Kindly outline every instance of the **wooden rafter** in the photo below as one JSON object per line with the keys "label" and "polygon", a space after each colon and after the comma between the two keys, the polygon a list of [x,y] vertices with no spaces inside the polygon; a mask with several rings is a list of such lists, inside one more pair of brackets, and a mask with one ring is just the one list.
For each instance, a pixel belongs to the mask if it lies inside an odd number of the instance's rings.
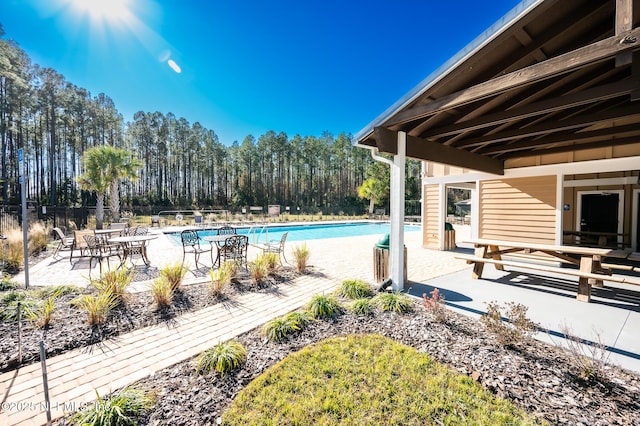
{"label": "wooden rafter", "polygon": [[443,97],[427,104],[406,110],[399,113],[385,124],[389,126],[404,123],[420,119],[435,113],[483,99],[525,85],[530,84],[556,76],[613,57],[619,53],[640,48],[638,40],[640,36],[640,27],[619,35],[613,36],[548,60],[505,75]]}
{"label": "wooden rafter", "polygon": [[[500,175],[504,175],[504,165],[503,161],[465,151],[461,151],[457,149],[434,142],[408,135],[407,134],[406,155],[412,158],[455,166]],[[376,127],[374,131],[377,149],[382,153],[397,154],[397,144],[398,132],[381,127]]]}

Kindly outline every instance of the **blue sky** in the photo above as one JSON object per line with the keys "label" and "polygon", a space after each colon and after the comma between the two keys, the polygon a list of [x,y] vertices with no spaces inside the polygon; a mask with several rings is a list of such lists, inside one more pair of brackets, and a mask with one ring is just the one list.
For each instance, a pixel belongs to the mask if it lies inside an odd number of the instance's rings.
{"label": "blue sky", "polygon": [[0,19],[6,33],[5,38],[14,39],[39,66],[54,68],[70,82],[89,90],[93,96],[103,93],[109,96],[128,122],[136,111],[171,113],[216,131],[222,143],[240,142],[249,134],[258,137],[269,130],[295,135],[320,135],[322,131],[356,133],[516,5],[519,0],[459,0],[455,1],[405,0],[372,1],[348,0],[299,1],[185,0],[1,0]]}

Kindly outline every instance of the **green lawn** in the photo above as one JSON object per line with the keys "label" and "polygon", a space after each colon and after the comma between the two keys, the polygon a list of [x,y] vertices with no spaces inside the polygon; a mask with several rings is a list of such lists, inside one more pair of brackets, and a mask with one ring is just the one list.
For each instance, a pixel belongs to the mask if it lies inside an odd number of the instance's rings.
{"label": "green lawn", "polygon": [[466,376],[438,363],[426,354],[378,335],[366,335],[333,338],[305,348],[289,356],[256,379],[239,394],[223,417],[223,424],[230,425],[246,424],[265,425],[407,425],[453,424],[476,425],[528,425],[540,423],[505,400],[497,398]]}

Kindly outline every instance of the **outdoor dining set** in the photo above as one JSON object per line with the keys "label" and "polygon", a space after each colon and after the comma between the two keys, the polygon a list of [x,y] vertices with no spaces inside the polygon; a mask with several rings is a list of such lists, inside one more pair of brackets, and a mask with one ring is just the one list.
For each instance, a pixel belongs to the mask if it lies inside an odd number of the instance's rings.
{"label": "outdoor dining set", "polygon": [[124,223],[113,223],[109,228],[103,229],[75,230],[72,237],[67,237],[59,226],[53,229],[59,238],[59,243],[54,252],[55,257],[63,247],[70,249],[69,263],[73,262],[74,254],[78,257],[89,257],[89,274],[95,260],[99,265],[102,274],[102,261],[115,257],[119,259],[119,267],[124,267],[129,260],[133,265],[133,256],[138,255],[148,267],[150,263],[147,253],[147,243],[159,236],[148,233],[148,227],[142,226],[129,227]]}

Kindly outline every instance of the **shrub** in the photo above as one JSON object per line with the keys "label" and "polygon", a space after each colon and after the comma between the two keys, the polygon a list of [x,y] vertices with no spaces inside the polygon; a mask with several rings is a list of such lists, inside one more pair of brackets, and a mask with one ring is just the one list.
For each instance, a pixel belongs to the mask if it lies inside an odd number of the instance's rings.
{"label": "shrub", "polygon": [[268,261],[264,255],[259,255],[254,261],[249,263],[248,267],[253,285],[258,285],[264,281],[268,276],[269,271],[268,268]]}
{"label": "shrub", "polygon": [[275,342],[279,342],[283,340],[296,331],[293,324],[284,317],[278,317],[269,321],[264,325],[262,329],[262,333],[266,336],[268,340]]}
{"label": "shrub", "polygon": [[96,295],[81,295],[71,303],[71,304],[88,313],[88,321],[89,325],[96,325],[103,324],[106,322],[109,312],[118,306],[118,298],[109,292],[101,292]]}
{"label": "shrub", "polygon": [[378,308],[383,311],[389,311],[401,313],[409,312],[412,307],[412,303],[410,298],[405,294],[398,292],[393,292],[391,293],[382,293],[377,295],[372,299],[372,303]]}
{"label": "shrub", "polygon": [[173,286],[174,283],[169,280],[166,276],[161,275],[160,277],[156,278],[150,286],[150,289],[154,300],[158,308],[162,308],[170,306],[173,298],[175,288]]}
{"label": "shrub", "polygon": [[44,299],[52,296],[56,297],[68,294],[74,293],[78,293],[82,291],[79,287],[72,285],[60,285],[56,286],[49,286],[41,288],[36,291],[37,297]]}
{"label": "shrub", "polygon": [[277,254],[268,252],[267,253],[263,253],[262,256],[264,257],[267,268],[268,274],[274,273],[272,272],[276,270],[276,269],[279,262],[279,258]]}
{"label": "shrub", "polygon": [[42,328],[46,328],[50,325],[55,309],[55,296],[51,296],[43,302],[39,304],[38,309],[35,313],[35,317],[34,321],[38,327]]}
{"label": "shrub", "polygon": [[3,277],[0,281],[0,291],[14,290],[18,288],[20,285],[16,282],[11,280],[7,277]]}
{"label": "shrub", "polygon": [[430,292],[431,298],[426,293],[422,295],[423,301],[423,306],[430,312],[434,315],[436,321],[441,322],[446,322],[447,318],[448,311],[445,305],[445,299],[443,295],[438,291],[440,290],[436,288]]}
{"label": "shrub", "polygon": [[296,270],[301,273],[305,273],[307,268],[307,264],[310,254],[305,242],[301,244],[303,245],[298,246],[294,246],[293,251],[294,256],[295,260]]}
{"label": "shrub", "polygon": [[335,316],[341,312],[341,307],[337,300],[333,296],[327,295],[315,295],[307,305],[307,309],[314,318],[330,318]]}
{"label": "shrub", "polygon": [[221,295],[224,291],[224,290],[231,282],[234,272],[237,267],[235,262],[227,261],[219,268],[215,270],[211,269],[209,272],[210,280],[210,288],[212,295],[217,297]]}
{"label": "shrub", "polygon": [[528,308],[526,306],[512,302],[507,303],[507,309],[506,311],[507,321],[502,321],[502,306],[494,301],[487,304],[487,313],[481,317],[481,321],[490,332],[495,335],[497,342],[506,347],[514,346],[537,330],[538,325],[526,317]]}
{"label": "shrub", "polygon": [[7,247],[4,260],[5,264],[4,266],[7,271],[18,271],[23,263],[24,256],[22,232],[20,228],[13,228],[6,231],[4,235],[6,236]]}
{"label": "shrub", "polygon": [[374,293],[370,285],[362,280],[355,280],[351,279],[349,280],[345,280],[342,282],[340,287],[336,290],[336,294],[339,296],[351,299],[358,299],[366,297],[371,297]]}
{"label": "shrub", "polygon": [[172,292],[176,290],[181,284],[185,275],[186,275],[188,269],[180,263],[177,263],[172,265],[168,265],[161,269],[160,273],[161,277],[163,277],[168,281],[171,286]]}
{"label": "shrub", "polygon": [[307,311],[296,311],[269,321],[263,326],[262,333],[271,341],[278,342],[283,340],[293,333],[298,332],[305,328],[308,323],[312,320],[311,314]]}
{"label": "shrub", "polygon": [[113,296],[118,305],[126,302],[127,292],[127,288],[130,284],[133,277],[132,272],[128,272],[125,268],[115,270],[106,272],[99,280],[92,281],[92,285],[101,293],[108,293]]}
{"label": "shrub", "polygon": [[96,391],[97,401],[92,407],[77,413],[73,418],[76,424],[83,425],[103,426],[118,425],[133,425],[138,424],[137,418],[142,416],[146,410],[150,409],[154,405],[154,400],[151,396],[140,390],[130,388],[126,388],[112,395],[104,401]]}
{"label": "shrub", "polygon": [[45,250],[49,242],[52,229],[51,225],[45,224],[41,222],[34,222],[29,226],[27,235],[28,247],[28,252],[31,254],[38,253]]}
{"label": "shrub", "polygon": [[35,321],[37,317],[42,302],[34,298],[33,292],[29,291],[11,291],[3,297],[0,306],[0,317],[5,320],[10,321],[17,321],[18,317],[18,305],[20,302],[21,310],[21,318],[30,321]]}
{"label": "shrub", "polygon": [[349,306],[349,308],[354,314],[359,315],[371,315],[373,312],[373,305],[371,299],[365,298],[360,298],[362,299],[357,299],[352,302]]}
{"label": "shrub", "polygon": [[208,371],[214,371],[223,376],[227,373],[237,368],[246,361],[246,349],[238,341],[233,340],[219,343],[214,347],[202,353],[196,360],[196,373],[200,373]]}
{"label": "shrub", "polygon": [[605,381],[609,378],[607,374],[608,356],[607,347],[602,341],[600,333],[596,332],[595,342],[590,344],[584,341],[574,334],[573,330],[566,324],[561,329],[565,339],[567,351],[572,355],[572,359],[578,370],[580,377],[590,383],[596,383]]}

